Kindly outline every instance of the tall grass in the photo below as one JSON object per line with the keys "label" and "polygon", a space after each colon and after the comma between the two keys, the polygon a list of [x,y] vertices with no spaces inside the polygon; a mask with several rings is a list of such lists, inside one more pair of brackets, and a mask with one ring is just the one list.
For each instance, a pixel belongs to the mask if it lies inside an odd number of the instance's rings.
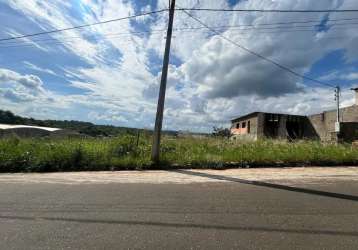
{"label": "tall grass", "polygon": [[160,166],[154,166],[150,160],[151,140],[150,136],[142,136],[138,142],[135,136],[125,135],[115,138],[57,139],[20,139],[16,138],[0,139],[0,172],[34,172],[67,171],[113,170],[136,169],[146,169],[162,167],[169,168],[179,167],[206,168],[217,168],[233,166],[274,166],[331,165],[358,165],[358,150],[348,145],[323,144],[319,142],[309,141],[302,141],[291,143],[283,141],[267,140],[252,142],[231,141],[226,139],[208,138],[197,139],[191,138],[184,138],[164,137],[162,141],[161,154],[162,161]]}

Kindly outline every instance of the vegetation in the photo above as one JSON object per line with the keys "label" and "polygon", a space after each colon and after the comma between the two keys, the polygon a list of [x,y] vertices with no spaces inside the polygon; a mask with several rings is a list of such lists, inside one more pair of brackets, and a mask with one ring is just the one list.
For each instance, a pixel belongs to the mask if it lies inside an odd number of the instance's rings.
{"label": "vegetation", "polygon": [[212,135],[216,137],[224,137],[229,138],[231,135],[231,133],[230,129],[221,127],[213,127],[213,130]]}
{"label": "vegetation", "polygon": [[151,135],[141,135],[139,139],[135,136],[127,134],[113,138],[51,139],[47,138],[29,139],[9,138],[0,140],[0,172],[30,172],[67,171],[112,170],[160,168],[162,165],[166,168],[213,168],[259,166],[296,166],[319,165],[358,165],[358,149],[347,145],[322,144],[318,142],[308,141],[301,141],[293,143],[269,140],[252,142],[231,141],[220,137],[196,138],[178,138],[167,136],[163,138],[162,149],[162,159],[161,166],[153,166],[150,160],[151,142]]}
{"label": "vegetation", "polygon": [[[5,124],[11,124],[30,125],[37,126],[52,127],[73,130],[85,135],[95,137],[114,136],[126,134],[130,134],[135,135],[138,131],[144,131],[139,129],[123,127],[118,127],[110,125],[96,125],[89,122],[73,121],[45,120],[38,120],[31,118],[27,118],[15,115],[10,111],[6,111],[0,110],[0,123]],[[164,134],[174,134],[174,131],[165,131]]]}

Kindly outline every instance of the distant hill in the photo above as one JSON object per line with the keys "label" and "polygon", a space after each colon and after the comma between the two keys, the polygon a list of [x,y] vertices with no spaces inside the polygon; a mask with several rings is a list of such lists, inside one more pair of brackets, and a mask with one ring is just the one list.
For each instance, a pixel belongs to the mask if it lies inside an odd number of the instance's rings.
{"label": "distant hill", "polygon": [[[31,118],[27,118],[15,115],[10,111],[6,111],[0,110],[0,123],[5,124],[35,125],[38,126],[52,127],[73,130],[83,134],[96,137],[99,136],[113,136],[126,133],[131,134],[136,134],[140,129],[124,127],[118,127],[110,125],[96,125],[92,123],[72,120],[71,121],[65,120],[64,121],[58,120],[39,120]],[[176,134],[176,131],[165,131],[164,134]]]}

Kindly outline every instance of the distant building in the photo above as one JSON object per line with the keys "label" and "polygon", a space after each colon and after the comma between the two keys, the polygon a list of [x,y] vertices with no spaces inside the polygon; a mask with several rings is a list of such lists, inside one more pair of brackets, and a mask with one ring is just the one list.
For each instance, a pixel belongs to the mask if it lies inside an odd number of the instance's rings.
{"label": "distant building", "polygon": [[234,138],[238,138],[236,137],[247,139],[254,140],[262,138],[274,138],[283,139],[290,138],[294,139],[313,138],[318,138],[316,133],[309,120],[308,117],[304,116],[270,113],[259,112],[255,112],[232,120],[231,132]]}
{"label": "distant building", "polygon": [[39,126],[18,125],[0,124],[0,137],[9,137],[14,135],[22,138],[33,137],[41,137],[52,136],[50,137],[74,136],[78,134],[78,133],[70,130],[66,130],[58,128],[43,127]]}
{"label": "distant building", "polygon": [[340,127],[340,132],[336,133],[336,110],[327,111],[317,114],[306,116],[258,112],[251,113],[231,120],[232,125],[231,128],[232,138],[238,138],[254,140],[262,138],[293,139],[319,139],[323,141],[335,141],[339,140],[350,141],[358,140],[358,88],[354,89],[356,93],[356,101],[355,105],[340,109],[341,114]]}

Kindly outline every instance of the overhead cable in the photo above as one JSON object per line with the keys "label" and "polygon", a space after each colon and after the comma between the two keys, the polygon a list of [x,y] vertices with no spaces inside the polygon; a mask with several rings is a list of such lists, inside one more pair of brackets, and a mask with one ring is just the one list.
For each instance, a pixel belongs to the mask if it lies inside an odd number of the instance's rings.
{"label": "overhead cable", "polygon": [[211,31],[223,39],[249,53],[257,57],[274,65],[283,70],[288,72],[297,77],[305,79],[321,85],[327,86],[332,88],[336,88],[336,86],[329,84],[313,78],[303,75],[288,67],[281,64],[274,60],[264,56],[247,48],[223,35],[219,32],[211,28],[199,19],[191,14],[185,10],[183,10],[187,15]]}

